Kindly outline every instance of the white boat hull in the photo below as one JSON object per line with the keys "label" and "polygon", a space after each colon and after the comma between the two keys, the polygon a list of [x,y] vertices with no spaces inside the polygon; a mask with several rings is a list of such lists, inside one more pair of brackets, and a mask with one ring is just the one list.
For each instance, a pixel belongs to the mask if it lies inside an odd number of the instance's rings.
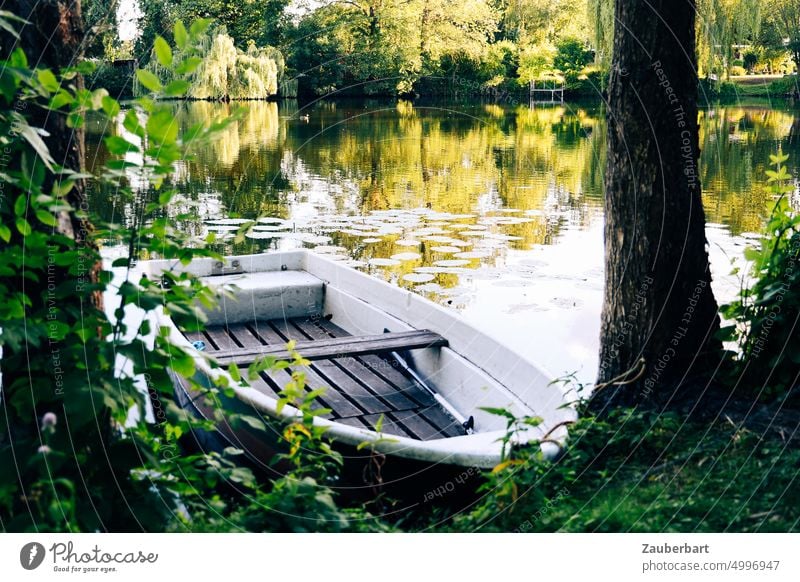
{"label": "white boat hull", "polygon": [[[562,388],[551,383],[551,376],[497,340],[466,322],[458,315],[414,293],[379,280],[311,252],[302,250],[230,257],[223,266],[210,259],[197,260],[187,267],[177,266],[175,261],[146,261],[136,268],[155,278],[166,268],[188,270],[213,284],[239,282],[235,300],[225,299],[217,310],[209,314],[210,323],[239,322],[265,318],[265,312],[278,310],[287,317],[320,312],[332,317],[332,322],[355,336],[424,329],[438,333],[448,340],[448,347],[423,349],[414,351],[414,363],[417,370],[453,408],[465,418],[475,418],[475,434],[424,441],[397,436],[388,439],[373,431],[322,418],[314,419],[334,441],[352,446],[371,441],[378,452],[428,463],[440,463],[472,467],[490,468],[501,462],[503,450],[500,440],[506,433],[506,418],[484,412],[483,407],[508,409],[518,416],[535,416],[542,420],[541,424],[515,436],[516,443],[536,441],[548,433],[548,440],[565,437],[563,423],[576,417]],[[298,412],[288,407],[278,412],[276,399],[256,389],[236,387],[237,398],[257,411],[275,418],[288,418]],[[298,284],[259,285],[257,273],[300,273],[292,279]],[[155,324],[169,327],[173,341],[190,349],[191,344],[168,317],[160,313]],[[303,273],[323,282],[323,295],[303,292]],[[225,374],[222,370],[210,366],[206,355],[196,351],[197,368],[210,375]],[[559,447],[549,444],[542,447],[550,455]]]}

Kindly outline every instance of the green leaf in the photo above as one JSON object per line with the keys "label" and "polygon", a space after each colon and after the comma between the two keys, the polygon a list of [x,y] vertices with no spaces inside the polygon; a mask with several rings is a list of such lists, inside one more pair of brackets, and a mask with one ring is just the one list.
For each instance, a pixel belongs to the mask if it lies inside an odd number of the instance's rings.
{"label": "green leaf", "polygon": [[[0,28],[1,28],[10,34],[16,39],[20,38],[18,33],[14,26],[9,23],[6,19],[4,15],[0,15]],[[7,11],[1,11],[5,13]]]}
{"label": "green leaf", "polygon": [[114,118],[118,115],[120,110],[120,106],[116,99],[109,96],[105,96],[102,98],[101,105],[103,110],[109,118]]}
{"label": "green leaf", "polygon": [[189,74],[195,71],[203,62],[201,58],[192,56],[185,59],[178,65],[176,69],[176,73],[180,75],[184,75]]}
{"label": "green leaf", "polygon": [[28,143],[34,150],[38,156],[49,170],[53,171],[54,162],[47,146],[42,139],[38,131],[29,125],[26,120],[20,116],[17,118],[23,121],[17,124],[17,128],[19,133]]}
{"label": "green leaf", "polygon": [[84,327],[80,327],[75,330],[76,335],[80,338],[81,342],[85,344],[92,336],[92,330],[88,328]]}
{"label": "green leaf", "polygon": [[137,77],[139,81],[144,87],[153,92],[160,92],[162,89],[162,85],[158,78],[152,73],[148,71],[139,68],[136,72]]}
{"label": "green leaf", "polygon": [[188,41],[188,37],[186,29],[184,25],[181,21],[177,21],[174,26],[174,39],[176,44],[179,49],[183,50],[186,48]]}
{"label": "green leaf", "polygon": [[149,136],[158,142],[162,142],[167,144],[174,143],[177,137],[179,128],[178,123],[170,109],[161,109],[150,116],[147,121],[146,126],[147,132]]}
{"label": "green leaf", "polygon": [[237,420],[241,421],[248,425],[252,428],[258,430],[265,430],[266,428],[265,424],[259,419],[255,417],[247,415],[240,415]]}
{"label": "green leaf", "polygon": [[54,215],[50,212],[38,208],[35,212],[37,219],[44,224],[48,226],[54,227],[58,224],[57,220]]}
{"label": "green leaf", "polygon": [[49,92],[54,93],[60,89],[60,84],[56,77],[50,69],[40,69],[36,71],[37,77],[42,86]]}
{"label": "green leaf", "polygon": [[169,45],[161,36],[157,36],[154,43],[154,49],[158,62],[164,67],[171,67],[173,59],[172,51]]}
{"label": "green leaf", "polygon": [[508,410],[504,408],[494,407],[479,407],[479,409],[490,414],[497,416],[501,416],[506,418],[510,420],[517,420],[513,413]]}
{"label": "green leaf", "polygon": [[165,206],[170,203],[170,202],[176,193],[174,190],[169,190],[163,192],[159,194],[159,198],[158,198],[160,206]]}
{"label": "green leaf", "polygon": [[201,36],[205,34],[213,21],[210,19],[205,19],[201,18],[193,21],[191,25],[189,30],[190,34],[194,40],[198,40]]}
{"label": "green leaf", "polygon": [[0,239],[7,243],[10,241],[11,235],[11,231],[9,227],[3,224],[0,224]]}
{"label": "green leaf", "polygon": [[59,109],[67,105],[71,105],[74,101],[74,97],[66,91],[62,90],[55,94],[51,100],[49,105],[51,109]]}
{"label": "green leaf", "polygon": [[86,60],[79,62],[76,68],[77,72],[85,76],[91,75],[96,70],[96,66],[94,62]]}
{"label": "green leaf", "polygon": [[27,198],[25,194],[22,194],[17,197],[14,207],[14,212],[16,216],[22,216],[25,214],[27,207]]}
{"label": "green leaf", "polygon": [[109,96],[108,90],[104,88],[100,88],[95,90],[91,94],[91,101],[92,109],[96,111],[102,109],[104,99],[108,98]]}
{"label": "green leaf", "polygon": [[141,125],[138,118],[136,113],[133,109],[129,109],[126,113],[123,122],[123,127],[130,132],[138,136],[143,138],[145,134],[144,128]]}
{"label": "green leaf", "polygon": [[28,68],[28,61],[26,56],[23,50],[18,46],[12,53],[8,60],[8,64],[13,67],[21,69],[25,69]]}
{"label": "green leaf", "polygon": [[119,136],[109,136],[104,139],[104,142],[109,152],[114,155],[124,155],[130,152],[138,152],[139,150],[138,146],[129,142],[125,139]]}
{"label": "green leaf", "polygon": [[231,363],[228,368],[228,373],[230,374],[234,381],[239,382],[241,381],[241,375],[238,367],[235,363]]}
{"label": "green leaf", "polygon": [[28,236],[32,233],[32,229],[28,221],[23,218],[17,218],[15,222],[18,231],[24,236]]}

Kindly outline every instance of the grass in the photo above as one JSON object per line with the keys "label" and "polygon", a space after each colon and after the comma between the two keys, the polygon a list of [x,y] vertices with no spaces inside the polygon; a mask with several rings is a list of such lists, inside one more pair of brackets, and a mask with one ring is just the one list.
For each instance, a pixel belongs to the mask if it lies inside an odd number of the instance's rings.
{"label": "grass", "polygon": [[468,511],[456,514],[431,529],[448,531],[615,532],[790,532],[800,528],[800,450],[773,436],[765,437],[722,419],[712,424],[685,421],[675,413],[661,414],[628,411],[617,413],[605,420],[583,419],[571,429],[571,443],[565,455],[556,463],[546,463],[534,455],[491,474],[481,500]]}
{"label": "grass", "polygon": [[724,82],[719,86],[720,97],[725,98],[762,97],[782,98],[797,92],[797,85],[798,79],[797,75],[775,76],[760,76],[732,77],[729,82]]}

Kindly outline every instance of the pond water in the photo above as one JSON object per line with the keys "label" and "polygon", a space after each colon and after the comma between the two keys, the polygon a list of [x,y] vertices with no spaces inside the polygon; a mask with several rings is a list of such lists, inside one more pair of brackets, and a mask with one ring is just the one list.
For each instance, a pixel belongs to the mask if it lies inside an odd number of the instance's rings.
{"label": "pond water", "polygon": [[[240,254],[270,249],[309,248],[439,302],[506,343],[556,376],[575,371],[583,382],[595,379],[603,279],[602,189],[605,148],[605,115],[598,105],[519,106],[362,102],[322,102],[298,109],[297,103],[249,103],[245,118],[196,154],[195,159],[176,168],[174,179],[182,195],[168,212],[191,215],[182,225],[197,235],[216,232],[227,252]],[[772,203],[763,176],[770,157],[780,143],[790,156],[790,169],[796,173],[800,158],[800,117],[791,108],[755,104],[714,108],[701,111],[701,174],[717,298],[730,299],[740,283],[728,273],[747,243],[757,238]],[[176,119],[184,124],[228,114],[234,104],[176,103]],[[91,202],[109,219],[131,216],[136,204],[105,191]],[[119,130],[93,126],[88,149],[89,165],[102,161],[106,154],[98,144],[101,132]],[[242,221],[261,218],[244,243],[233,244],[233,233]]]}

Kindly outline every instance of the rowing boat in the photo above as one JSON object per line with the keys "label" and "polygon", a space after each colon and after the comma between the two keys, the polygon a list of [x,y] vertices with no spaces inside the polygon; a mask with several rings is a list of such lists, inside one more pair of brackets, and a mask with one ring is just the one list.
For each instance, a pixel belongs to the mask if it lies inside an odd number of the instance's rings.
{"label": "rowing boat", "polygon": [[[209,377],[233,363],[243,369],[261,356],[286,357],[289,340],[309,364],[261,373],[248,387],[234,386],[235,400],[225,405],[270,418],[289,418],[297,409],[277,406],[280,392],[296,372],[303,372],[307,390],[325,388],[316,405],[329,411],[314,419],[332,440],[352,453],[360,443],[371,443],[370,449],[385,455],[423,463],[488,468],[498,465],[504,454],[502,439],[508,432],[507,418],[485,409],[506,409],[517,417],[539,417],[539,426],[526,425],[514,434],[513,443],[522,444],[543,439],[553,441],[564,436],[563,425],[574,416],[562,388],[551,383],[551,376],[497,339],[471,325],[454,312],[421,296],[309,251],[299,250],[229,257],[222,261],[202,259],[183,267],[174,261],[145,261],[138,267],[155,279],[165,268],[190,271],[212,286],[228,290],[217,307],[207,312],[208,320],[203,332],[183,334],[169,317],[161,313],[157,325],[169,328],[172,341],[194,352],[198,373]],[[276,448],[269,437],[226,426],[219,430],[226,442],[243,448],[250,456],[267,465]],[[197,414],[206,414],[187,380],[174,376],[179,402]],[[556,449],[541,445],[549,455]]]}

